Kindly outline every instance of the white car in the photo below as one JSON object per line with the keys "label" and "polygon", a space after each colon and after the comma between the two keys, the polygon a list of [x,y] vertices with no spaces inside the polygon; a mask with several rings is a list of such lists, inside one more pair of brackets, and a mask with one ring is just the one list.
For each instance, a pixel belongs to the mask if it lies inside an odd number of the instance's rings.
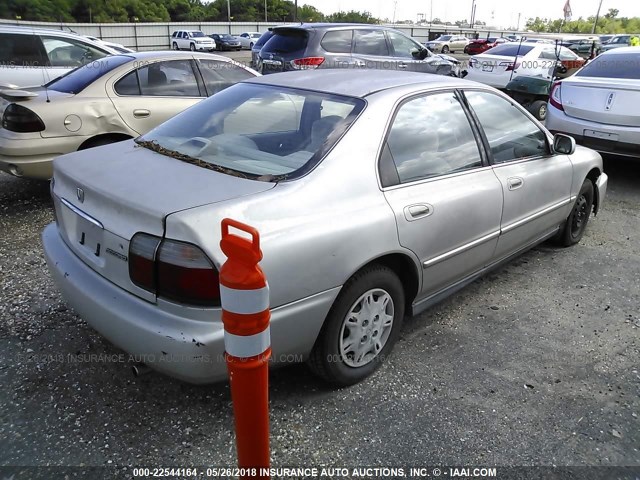
{"label": "white car", "polygon": [[602,152],[635,157],[640,157],[640,70],[640,47],[621,47],[601,54],[572,76],[554,84],[550,96],[546,121],[547,128],[552,131],[565,133],[574,137],[577,142]]}
{"label": "white car", "polygon": [[99,43],[115,50],[119,53],[132,53],[136,51],[121,44],[107,41],[101,39],[97,37],[91,36],[86,35],[85,37],[97,43]]}
{"label": "white car", "polygon": [[243,49],[247,49],[252,50],[253,46],[263,34],[259,32],[245,32],[237,36],[236,36],[240,42]]}
{"label": "white car", "polygon": [[47,179],[51,177],[53,158],[63,154],[132,138],[144,133],[189,107],[239,81],[257,76],[256,72],[222,56],[206,53],[173,52],[165,51],[110,56],[76,70],[42,88],[22,90],[10,89],[0,90],[0,116],[2,120],[0,131],[0,170],[21,177]]}
{"label": "white car", "polygon": [[119,53],[114,49],[104,44],[96,42],[75,33],[28,27],[0,26],[0,87],[36,87],[47,83],[77,67],[90,63],[109,55]]}
{"label": "white car", "polygon": [[213,51],[216,47],[215,41],[210,37],[205,35],[202,31],[194,30],[179,30],[173,32],[170,39],[172,50],[181,50],[185,49],[193,51],[205,50],[206,51]]}
{"label": "white car", "polygon": [[465,78],[498,88],[505,88],[510,81],[517,76],[539,76],[551,80],[556,66],[559,62],[556,53],[561,56],[560,60],[578,57],[565,47],[557,47],[553,44],[539,43],[517,43],[513,42],[496,46],[485,53],[479,54],[469,60],[468,74]]}

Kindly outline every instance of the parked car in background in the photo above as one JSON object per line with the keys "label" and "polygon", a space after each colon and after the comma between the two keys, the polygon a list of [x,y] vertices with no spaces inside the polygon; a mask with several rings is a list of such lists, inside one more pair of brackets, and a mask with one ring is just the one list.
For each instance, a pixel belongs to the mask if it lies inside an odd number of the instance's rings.
{"label": "parked car in background", "polygon": [[464,52],[470,55],[475,55],[486,51],[500,44],[509,42],[509,40],[505,38],[501,37],[489,37],[486,39],[478,39],[470,41],[468,45],[465,47]]}
{"label": "parked car in background", "polygon": [[443,35],[434,40],[426,42],[425,45],[431,52],[445,53],[444,54],[448,53],[463,52],[465,47],[470,43],[469,39],[461,35],[450,35]]}
{"label": "parked car in background", "polygon": [[264,45],[273,35],[272,29],[270,28],[265,32],[261,36],[251,49],[251,67],[259,71],[261,70],[261,66],[259,54],[260,51]]}
{"label": "parked car in background", "polygon": [[236,37],[240,42],[243,49],[247,49],[252,50],[253,46],[263,34],[259,32],[245,32]]}
{"label": "parked car in background", "polygon": [[570,39],[562,41],[561,45],[575,52],[584,56],[588,56],[592,54],[597,55],[601,52],[602,45],[598,37],[593,37],[591,38],[584,38]]}
{"label": "parked car in background", "polygon": [[314,373],[337,385],[351,385],[373,373],[388,357],[400,333],[404,316],[417,314],[503,262],[553,236],[565,247],[580,242],[591,214],[602,207],[608,182],[599,153],[577,146],[570,137],[551,134],[508,97],[488,87],[460,79],[414,73],[332,70],[318,74],[307,71],[266,76],[242,82],[209,98],[138,139],[56,158],[51,192],[57,220],[43,231],[44,254],[53,278],[71,308],[116,346],[147,361],[150,367],[189,382],[203,383],[227,379],[218,273],[226,258],[220,249],[222,218],[231,218],[251,225],[260,233],[261,267],[269,281],[270,333],[273,359],[282,363],[306,358]]}
{"label": "parked car in background", "polygon": [[216,46],[215,41],[211,38],[206,36],[203,32],[195,30],[179,30],[173,32],[170,39],[172,50],[183,50],[185,49],[193,51],[201,51],[199,50],[211,51],[215,50]]}
{"label": "parked car in background", "polygon": [[28,27],[0,26],[0,66],[2,66],[0,78],[0,86],[21,87],[33,87],[45,84],[77,67],[96,61],[108,55],[118,53],[115,49],[74,33]]}
{"label": "parked car in background", "polygon": [[603,152],[636,157],[640,157],[640,82],[640,47],[626,47],[604,52],[586,65],[574,75],[555,84],[550,95],[546,124],[550,130],[568,134],[575,138],[577,142]]}
{"label": "parked car in background", "polygon": [[386,69],[412,71],[457,76],[461,75],[460,62],[454,58],[446,55],[435,55],[416,41],[393,28],[377,25],[315,23],[298,25],[279,26],[272,29],[273,34],[261,49],[259,55],[260,70],[263,74],[306,69],[329,69],[333,68],[350,69]]}
{"label": "parked car in background", "polygon": [[624,47],[630,46],[631,36],[633,35],[628,34],[624,35],[617,35],[612,38],[607,44],[602,46],[602,51],[607,51],[619,48]]}
{"label": "parked car in background", "polygon": [[600,35],[599,37],[601,44],[605,44],[609,42],[610,40],[614,38],[615,35],[611,34],[612,35]]}
{"label": "parked car in background", "polygon": [[519,42],[522,40],[522,36],[515,34],[508,34],[510,35],[505,35],[505,39],[506,38],[510,41],[515,42]]}
{"label": "parked car in background", "polygon": [[210,36],[215,42],[216,50],[225,51],[237,51],[241,49],[241,44],[239,39],[229,34],[211,34]]}
{"label": "parked car in background", "polygon": [[81,150],[138,136],[199,101],[237,82],[257,75],[257,73],[225,57],[202,53],[172,52],[145,52],[105,57],[97,62],[85,66],[47,84],[45,88],[21,90],[0,90],[0,116],[2,123],[0,130],[0,169],[16,176],[43,179],[51,178],[53,157],[66,153]]}
{"label": "parked car in background", "polygon": [[136,51],[121,44],[102,40],[102,39],[96,37],[85,35],[85,37],[93,41],[104,45],[114,50],[118,53],[131,53]]}
{"label": "parked car in background", "polygon": [[[557,47],[553,44],[541,43],[512,42],[499,45],[484,53],[476,55],[470,59],[468,73],[466,78],[499,88],[504,88],[515,77],[519,75],[536,76],[552,81],[554,74],[566,74],[570,66],[574,71],[585,61],[577,55],[564,47]],[[556,68],[565,61],[567,67]]]}

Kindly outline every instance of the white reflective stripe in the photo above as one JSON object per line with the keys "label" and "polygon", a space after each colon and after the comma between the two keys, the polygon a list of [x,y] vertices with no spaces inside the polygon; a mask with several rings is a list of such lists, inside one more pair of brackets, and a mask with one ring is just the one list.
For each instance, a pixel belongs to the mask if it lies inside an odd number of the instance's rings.
{"label": "white reflective stripe", "polygon": [[260,289],[246,290],[232,289],[220,284],[221,305],[223,309],[229,312],[240,314],[251,314],[263,312],[269,308],[269,289],[268,285]]}
{"label": "white reflective stripe", "polygon": [[246,336],[235,335],[225,331],[224,336],[225,351],[231,355],[240,358],[245,358],[258,355],[266,351],[270,346],[270,328],[268,327],[258,334]]}

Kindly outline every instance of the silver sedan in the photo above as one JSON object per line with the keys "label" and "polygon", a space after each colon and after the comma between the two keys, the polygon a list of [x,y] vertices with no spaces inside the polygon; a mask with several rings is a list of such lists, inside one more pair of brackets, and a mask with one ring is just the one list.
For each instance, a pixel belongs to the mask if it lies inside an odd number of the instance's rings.
{"label": "silver sedan", "polygon": [[368,376],[387,358],[400,332],[404,315],[416,314],[505,261],[551,237],[566,247],[581,240],[590,216],[601,208],[608,183],[600,155],[563,135],[553,136],[521,106],[492,88],[464,80],[415,73],[330,70],[276,74],[239,83],[194,106],[140,138],[60,157],[54,163],[53,197],[57,221],[44,229],[43,242],[50,271],[71,306],[90,324],[113,343],[162,372],[198,384],[226,378],[218,273],[225,258],[220,249],[220,221],[227,216],[256,227],[261,235],[264,268],[271,290],[273,360],[278,363],[306,360],[316,374],[338,385],[352,384]]}

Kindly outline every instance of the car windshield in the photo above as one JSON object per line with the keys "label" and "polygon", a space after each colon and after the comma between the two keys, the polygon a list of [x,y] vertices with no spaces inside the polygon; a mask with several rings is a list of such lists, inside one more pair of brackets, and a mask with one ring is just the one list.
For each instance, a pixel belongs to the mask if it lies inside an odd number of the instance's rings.
{"label": "car windshield", "polygon": [[220,38],[224,40],[235,40],[237,39],[233,36],[229,34],[222,34],[224,35],[220,35]]}
{"label": "car windshield", "polygon": [[306,172],[322,158],[351,124],[364,107],[365,102],[360,99],[287,88],[246,83],[235,85],[215,95],[178,115],[137,140],[143,146],[175,158],[201,167],[232,174],[269,181],[275,181]]}
{"label": "car windshield", "polygon": [[206,37],[205,36],[205,34],[203,32],[199,31],[192,31],[191,33],[190,31],[190,36],[194,38]]}
{"label": "car windshield", "polygon": [[492,43],[496,42],[498,38],[496,37],[489,37],[487,40],[487,42]]}
{"label": "car windshield", "polygon": [[599,56],[590,62],[576,74],[576,76],[583,77],[608,78],[631,79],[637,80],[640,76],[640,52],[620,54],[610,54]]}
{"label": "car windshield", "polygon": [[627,43],[629,38],[630,37],[623,36],[619,36],[621,37],[616,37],[612,39],[610,43]]}
{"label": "car windshield", "polygon": [[96,80],[105,74],[122,65],[135,59],[133,56],[125,55],[108,56],[87,64],[72,71],[44,85],[49,89],[61,92],[73,94],[79,93]]}
{"label": "car windshield", "polygon": [[448,35],[444,35],[437,38],[436,41],[448,41],[453,37],[449,35]]}
{"label": "car windshield", "polygon": [[517,44],[502,44],[492,48],[487,54],[493,55],[497,55],[510,57],[521,56],[525,55],[531,51],[535,47],[531,45]]}

